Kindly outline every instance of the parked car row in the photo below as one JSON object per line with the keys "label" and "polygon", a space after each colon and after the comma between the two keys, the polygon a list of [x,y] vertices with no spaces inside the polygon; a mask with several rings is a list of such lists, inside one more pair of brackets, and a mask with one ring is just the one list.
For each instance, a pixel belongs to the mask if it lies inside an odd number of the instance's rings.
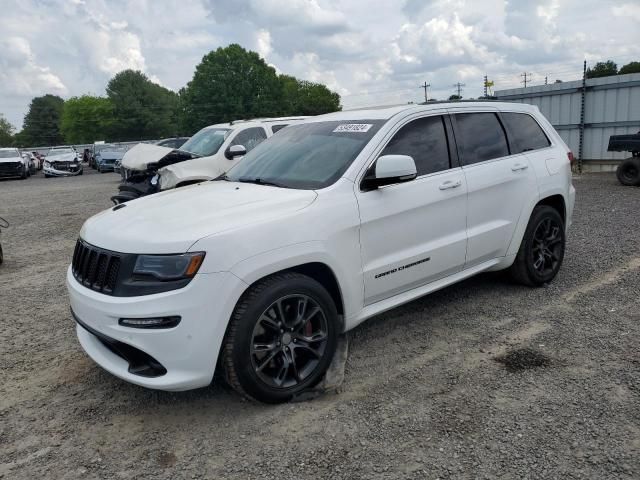
{"label": "parked car row", "polygon": [[[169,188],[174,190],[120,204],[87,220],[81,229],[66,278],[79,344],[94,361],[119,378],[148,388],[175,391],[204,387],[212,382],[217,364],[230,385],[244,396],[271,403],[288,401],[317,384],[331,363],[339,335],[375,315],[484,271],[509,270],[513,278],[526,286],[542,286],[556,278],[562,264],[576,197],[571,177],[572,152],[538,109],[527,104],[456,102],[334,113],[295,122],[273,136],[275,123],[256,121],[209,126],[196,134],[178,150],[139,144],[123,157],[126,185],[139,186],[140,196]],[[207,179],[214,181],[173,188]]]}

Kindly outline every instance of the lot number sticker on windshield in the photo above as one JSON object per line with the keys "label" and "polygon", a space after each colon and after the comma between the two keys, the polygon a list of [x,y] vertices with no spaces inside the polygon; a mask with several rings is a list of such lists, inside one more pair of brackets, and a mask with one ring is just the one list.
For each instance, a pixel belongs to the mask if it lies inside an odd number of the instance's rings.
{"label": "lot number sticker on windshield", "polygon": [[333,131],[333,133],[347,132],[358,133],[365,133],[374,125],[370,124],[341,124],[336,127]]}

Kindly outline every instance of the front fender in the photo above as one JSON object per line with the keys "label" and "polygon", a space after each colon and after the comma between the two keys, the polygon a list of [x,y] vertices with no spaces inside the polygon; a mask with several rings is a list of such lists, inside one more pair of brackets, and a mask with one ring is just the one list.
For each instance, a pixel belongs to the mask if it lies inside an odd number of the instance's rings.
{"label": "front fender", "polygon": [[241,261],[234,265],[229,271],[249,285],[254,283],[261,279],[278,272],[311,263],[320,263],[326,265],[333,273],[337,281],[343,303],[345,318],[349,317],[362,308],[362,284],[342,266],[343,262],[331,255],[321,241],[311,241],[296,244],[264,252]]}

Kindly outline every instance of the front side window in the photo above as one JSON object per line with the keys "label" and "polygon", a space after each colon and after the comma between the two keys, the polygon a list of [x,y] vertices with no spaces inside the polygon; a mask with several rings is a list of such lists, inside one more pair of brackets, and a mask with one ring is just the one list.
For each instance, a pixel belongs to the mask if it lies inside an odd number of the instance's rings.
{"label": "front side window", "polygon": [[380,155],[388,155],[393,154],[411,156],[415,162],[418,176],[424,175],[448,169],[450,168],[449,152],[445,127],[441,116],[435,116],[415,120],[401,128],[387,145]]}
{"label": "front side window", "polygon": [[251,151],[253,149],[264,140],[267,138],[265,131],[262,127],[255,127],[253,128],[249,128],[238,133],[231,143],[231,146],[236,145],[240,145],[244,146],[247,152]]}
{"label": "front side window", "polygon": [[505,113],[500,114],[509,132],[512,143],[513,153],[520,153],[533,150],[549,147],[550,143],[546,135],[539,125],[530,115],[522,113]]}
{"label": "front side window", "polygon": [[286,127],[288,125],[286,124],[280,124],[278,125],[273,125],[272,127],[272,131],[274,134],[279,131]]}
{"label": "front side window", "polygon": [[271,182],[287,188],[306,189],[317,189],[329,186],[340,178],[362,150],[387,120],[345,120],[314,122],[289,126],[260,144],[231,169],[224,178],[231,181],[252,181]]}
{"label": "front side window", "polygon": [[456,132],[456,141],[461,152],[463,164],[468,165],[507,156],[509,155],[509,150],[506,137],[504,130],[495,113],[465,113],[455,115],[457,127]]}
{"label": "front side window", "polygon": [[216,128],[206,127],[198,132],[181,146],[180,150],[204,157],[215,155],[226,139],[231,129],[221,128]]}

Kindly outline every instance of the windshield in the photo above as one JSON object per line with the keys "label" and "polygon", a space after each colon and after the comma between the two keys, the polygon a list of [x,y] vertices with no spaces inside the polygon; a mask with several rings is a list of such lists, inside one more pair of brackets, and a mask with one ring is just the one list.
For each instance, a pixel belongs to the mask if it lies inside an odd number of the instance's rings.
{"label": "windshield", "polygon": [[70,148],[65,148],[63,149],[51,149],[48,154],[47,156],[56,156],[66,154],[75,154],[74,150]]}
{"label": "windshield", "polygon": [[95,147],[95,151],[98,152],[104,151],[107,150],[114,150],[116,149],[115,145],[107,144],[103,144],[101,145],[96,145]]}
{"label": "windshield", "polygon": [[228,135],[231,129],[206,127],[198,132],[180,147],[180,150],[195,154],[199,156],[210,156],[216,154],[219,149]]}
{"label": "windshield", "polygon": [[0,158],[11,158],[20,157],[18,151],[14,150],[0,150]]}
{"label": "windshield", "polygon": [[235,166],[229,171],[225,179],[232,181],[257,181],[256,183],[273,183],[287,188],[308,189],[324,188],[338,180],[373,136],[385,122],[380,120],[359,120],[355,121],[332,121],[293,125],[287,127],[259,145],[251,151]]}

